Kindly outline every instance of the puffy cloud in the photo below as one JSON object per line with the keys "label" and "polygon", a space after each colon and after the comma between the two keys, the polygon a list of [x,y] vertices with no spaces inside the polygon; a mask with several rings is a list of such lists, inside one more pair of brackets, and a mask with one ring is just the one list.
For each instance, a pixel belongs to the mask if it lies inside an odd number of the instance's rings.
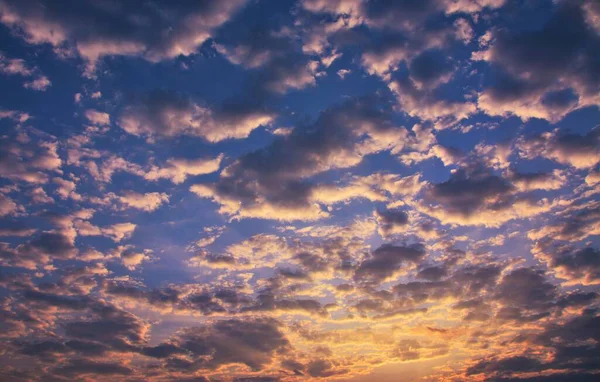
{"label": "puffy cloud", "polygon": [[521,191],[542,190],[552,190],[559,189],[565,185],[567,181],[564,171],[556,170],[546,173],[542,172],[536,173],[522,173],[513,169],[509,171],[509,178],[514,185]]}
{"label": "puffy cloud", "polygon": [[191,186],[191,191],[202,197],[210,198],[221,205],[220,212],[235,217],[257,217],[284,220],[314,220],[327,216],[326,212],[321,209],[316,202],[321,201],[337,201],[327,197],[326,190],[313,187],[305,181],[308,177],[333,169],[352,167],[360,163],[365,155],[387,150],[400,150],[403,146],[403,139],[406,135],[406,129],[394,126],[390,119],[389,110],[381,111],[375,108],[374,99],[360,99],[350,101],[342,105],[324,111],[312,126],[302,129],[296,129],[289,135],[276,138],[272,144],[262,149],[244,155],[222,171],[219,181],[214,184],[200,184]]}
{"label": "puffy cloud", "polygon": [[587,185],[592,186],[598,183],[600,183],[600,172],[592,171],[586,176],[585,181]]}
{"label": "puffy cloud", "polygon": [[[529,345],[525,352],[503,356],[490,357],[482,359],[466,370],[466,375],[471,376],[481,374],[487,378],[493,378],[501,380],[527,380],[554,381],[574,378],[580,380],[593,380],[592,374],[587,374],[584,370],[595,369],[598,362],[596,340],[597,342],[597,326],[599,318],[594,310],[585,310],[580,314],[569,319],[561,325],[550,324],[524,344],[522,340],[517,341],[523,350],[525,345]],[[528,375],[538,375],[531,378],[517,378]],[[539,352],[530,352],[535,346]],[[547,357],[540,357],[543,353],[551,355]],[[553,372],[546,376],[547,371]]]}
{"label": "puffy cloud", "polygon": [[438,219],[444,224],[475,225],[482,225],[490,227],[497,227],[509,220],[532,217],[549,211],[558,206],[558,201],[550,201],[546,199],[537,199],[526,193],[520,193],[509,180],[483,169],[466,169],[462,168],[454,172],[448,181],[429,185],[424,191],[423,199],[414,204],[418,211]]}
{"label": "puffy cloud", "polygon": [[108,113],[102,112],[93,109],[89,109],[85,111],[85,117],[93,124],[101,126],[104,125],[109,125],[110,123],[110,116]]}
{"label": "puffy cloud", "polygon": [[318,61],[314,61],[306,56],[298,40],[284,30],[277,30],[269,22],[251,25],[242,25],[238,33],[233,36],[224,34],[222,44],[217,44],[216,49],[232,63],[249,68],[255,69],[246,85],[249,94],[259,98],[269,92],[282,94],[295,89],[302,89],[316,83]]}
{"label": "puffy cloud", "polygon": [[[597,113],[592,107],[562,120],[559,126],[476,115],[476,100],[516,78],[528,84],[546,76],[505,66],[521,53],[508,52],[506,59],[485,55],[503,47],[505,36],[525,36],[541,27],[560,36],[579,27],[542,27],[550,13],[581,6],[586,32],[596,31],[596,7],[585,2],[550,2],[523,7],[502,0],[344,1],[305,0],[266,7],[254,1],[241,14],[212,23],[206,35],[181,50],[192,53],[209,37],[200,54],[157,65],[116,56],[99,69],[109,77],[54,94],[61,105],[77,91],[75,112],[30,115],[13,109],[0,111],[3,134],[0,140],[0,264],[1,380],[98,380],[111,379],[273,381],[293,379],[376,379],[388,367],[407,379],[490,380],[594,380],[598,371],[598,312],[600,204],[597,200],[598,134],[573,125]],[[52,73],[63,73],[62,64],[100,65],[101,57],[125,53],[155,61],[175,56],[155,43],[178,40],[191,9],[229,9],[230,4],[173,4],[161,1],[117,2],[92,0],[61,4],[32,0],[26,5],[0,0],[0,18],[17,37],[32,40],[36,30],[57,32],[37,36],[64,59],[52,63]],[[200,71],[223,64],[210,75],[232,75],[207,103],[177,92],[159,91],[132,98],[127,90],[143,73],[165,72],[141,87],[173,88]],[[583,87],[566,90],[565,80],[581,76],[567,68],[541,97],[545,108],[561,114]],[[5,60],[8,70],[38,76],[33,63]],[[577,43],[579,55],[568,56],[576,67],[589,58],[588,45]],[[191,200],[189,191],[216,202],[218,217],[205,201]],[[478,44],[485,52],[474,56],[492,64],[465,61]],[[121,89],[113,87],[125,73],[133,82]],[[503,70],[507,82],[495,84],[488,79]],[[259,130],[253,116],[265,117],[268,128]],[[342,67],[353,72],[342,81],[335,75]],[[527,26],[519,19],[530,12],[536,15]],[[48,58],[42,48],[35,65]]]}
{"label": "puffy cloud", "polygon": [[[182,332],[175,341],[178,346],[196,358],[195,369],[213,369],[225,365],[235,363],[245,364],[253,370],[259,370],[272,361],[276,353],[285,353],[290,343],[280,329],[281,323],[271,318],[258,318],[234,319],[218,321],[211,325],[195,328],[190,328]],[[175,368],[177,364],[172,362],[171,366]]]}
{"label": "puffy cloud", "polygon": [[[137,251],[134,247],[130,246],[120,246],[114,251],[114,255],[121,259],[123,266],[130,270],[134,270],[145,261],[150,260],[149,251]],[[119,241],[118,238],[114,241]]]}
{"label": "puffy cloud", "polygon": [[2,54],[0,54],[0,71],[4,74],[11,75],[15,75],[28,76],[33,75],[34,69],[30,68],[28,64],[22,59],[10,59],[6,57]]}
{"label": "puffy cloud", "polygon": [[406,212],[399,210],[387,210],[381,211],[377,210],[374,214],[379,226],[379,231],[380,235],[385,236],[405,231],[407,227],[405,226],[408,224],[409,220],[408,214]]}
{"label": "puffy cloud", "polygon": [[238,139],[247,137],[252,131],[262,125],[267,125],[273,120],[273,114],[259,108],[253,108],[246,105],[242,107],[235,105],[225,105],[221,108],[213,109],[201,106],[185,96],[175,93],[159,90],[155,90],[125,108],[117,123],[122,129],[131,134],[150,138],[159,137],[171,137],[181,135],[200,136],[211,142],[215,142],[234,138]]}
{"label": "puffy cloud", "polygon": [[130,223],[118,223],[103,227],[96,226],[86,220],[74,220],[74,227],[79,235],[86,236],[105,236],[116,242],[118,242],[131,237],[136,228],[136,224]]}
{"label": "puffy cloud", "polygon": [[510,272],[504,276],[499,284],[495,295],[495,299],[502,303],[504,307],[498,312],[497,317],[504,319],[512,319],[524,321],[536,320],[544,317],[548,315],[548,311],[552,306],[557,296],[556,287],[546,280],[543,272],[529,268],[521,268]]}
{"label": "puffy cloud", "polygon": [[213,159],[202,159],[204,158],[194,159],[172,158],[167,160],[166,165],[162,167],[154,166],[144,175],[144,178],[150,180],[169,179],[176,184],[183,183],[188,176],[194,176],[208,174],[215,172],[219,170],[223,155],[220,155]]}
{"label": "puffy cloud", "polygon": [[51,82],[47,77],[40,73],[38,68],[29,66],[23,59],[9,58],[6,57],[0,52],[0,72],[7,75],[18,75],[29,78],[36,77],[22,84],[26,88],[38,91],[44,91],[51,86]]}
{"label": "puffy cloud", "polygon": [[12,215],[22,210],[23,208],[16,203],[10,198],[6,196],[2,195],[0,195],[0,216],[3,216]]}
{"label": "puffy cloud", "polygon": [[4,119],[7,118],[19,123],[23,123],[30,119],[32,117],[27,113],[26,113],[14,110],[8,110],[0,109],[0,119]]}
{"label": "puffy cloud", "polygon": [[52,84],[50,80],[45,76],[41,76],[33,80],[27,82],[22,85],[26,88],[31,89],[38,91],[44,91],[48,89]]}
{"label": "puffy cloud", "polygon": [[521,138],[517,143],[517,148],[523,157],[528,158],[534,158],[540,156],[556,161],[562,164],[569,165],[579,169],[589,168],[595,166],[600,160],[600,127],[595,127],[584,135],[580,135],[568,132],[562,131],[558,129],[535,136],[526,138]]}
{"label": "puffy cloud", "polygon": [[372,254],[372,258],[369,258],[360,263],[355,272],[354,279],[361,282],[375,283],[379,283],[391,277],[408,263],[413,265],[419,263],[424,257],[426,253],[424,247],[418,243],[407,247],[388,245],[384,245],[376,249]]}
{"label": "puffy cloud", "polygon": [[61,199],[66,199],[71,198],[74,200],[80,200],[81,196],[75,192],[76,188],[76,183],[72,181],[57,177],[53,178],[53,183],[55,183],[57,187],[56,192]]}
{"label": "puffy cloud", "polygon": [[[408,76],[400,74],[393,78],[390,84],[390,88],[397,96],[400,104],[403,110],[410,115],[418,117],[424,120],[431,120],[437,122],[437,127],[443,128],[468,117],[476,112],[476,106],[471,102],[463,100],[459,100],[447,99],[437,96],[434,91],[424,88],[417,87],[417,83]],[[442,81],[449,77],[439,77],[430,79],[430,81]]]}
{"label": "puffy cloud", "polygon": [[533,251],[535,256],[546,263],[549,268],[554,271],[557,277],[566,280],[567,285],[574,285],[578,284],[589,285],[595,285],[600,284],[600,251],[594,247],[577,248],[571,245],[555,243],[550,239],[546,239],[536,243]]}
{"label": "puffy cloud", "polygon": [[528,233],[528,237],[533,240],[538,240],[550,237],[554,239],[573,242],[578,240],[582,240],[590,236],[600,234],[600,210],[597,203],[593,202],[591,203],[586,203],[580,206],[573,206],[566,208],[551,222],[538,229],[533,229]]}
{"label": "puffy cloud", "polygon": [[164,203],[169,203],[169,197],[166,193],[152,192],[143,194],[131,191],[124,193],[118,197],[118,201],[128,208],[133,208],[149,212],[153,211],[157,209]]}
{"label": "puffy cloud", "polygon": [[101,230],[103,235],[110,237],[113,241],[118,242],[122,241],[124,239],[131,237],[136,228],[136,224],[130,223],[118,223],[107,227],[103,227]]}
{"label": "puffy cloud", "polygon": [[195,53],[199,46],[212,36],[213,30],[226,22],[245,2],[241,0],[229,1],[217,4],[190,4],[174,7],[169,4],[162,4],[155,7],[139,2],[121,5],[88,1],[73,7],[71,3],[58,4],[51,1],[37,0],[26,4],[3,1],[0,5],[2,16],[0,21],[29,43],[38,44],[50,43],[60,55],[65,48],[74,51],[87,61],[87,74],[92,74],[99,59],[111,55],[141,56],[151,61],[158,61]]}
{"label": "puffy cloud", "polygon": [[15,181],[19,181],[29,183],[44,183],[48,181],[48,172],[58,171],[63,164],[57,152],[58,146],[57,142],[52,140],[38,139],[37,140],[29,139],[20,142],[12,137],[4,136],[0,142],[0,176]]}
{"label": "puffy cloud", "polygon": [[36,187],[31,190],[30,194],[29,194],[33,203],[38,204],[50,203],[54,202],[54,199],[47,195],[46,191],[41,187]]}
{"label": "puffy cloud", "polygon": [[498,68],[498,76],[497,81],[478,95],[478,107],[490,115],[508,115],[513,114],[525,120],[532,118],[541,118],[556,122],[569,112],[587,106],[599,104],[598,91],[600,84],[598,80],[595,53],[600,43],[600,38],[592,26],[586,22],[585,1],[559,2],[552,16],[543,26],[525,31],[516,31],[505,29],[494,30],[489,49],[475,54],[475,58],[487,61]]}
{"label": "puffy cloud", "polygon": [[0,246],[0,257],[4,266],[10,266],[31,269],[51,263],[54,259],[68,259],[72,258],[77,254],[78,250],[74,243],[74,239],[65,233],[48,231],[50,232],[43,232],[38,235],[33,237],[25,243],[12,247],[5,243]]}

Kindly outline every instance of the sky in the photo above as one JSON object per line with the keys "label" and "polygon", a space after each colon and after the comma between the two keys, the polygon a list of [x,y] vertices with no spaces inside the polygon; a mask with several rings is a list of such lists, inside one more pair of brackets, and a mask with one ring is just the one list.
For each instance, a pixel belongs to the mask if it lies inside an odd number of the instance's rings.
{"label": "sky", "polygon": [[595,0],[224,0],[220,1],[114,0],[0,0],[0,381],[256,381],[592,381],[600,379],[600,2]]}

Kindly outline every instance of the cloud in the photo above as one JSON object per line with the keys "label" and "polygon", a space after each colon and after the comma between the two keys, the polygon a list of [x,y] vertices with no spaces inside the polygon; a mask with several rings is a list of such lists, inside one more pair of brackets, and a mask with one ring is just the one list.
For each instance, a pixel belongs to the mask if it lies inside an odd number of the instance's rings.
{"label": "cloud", "polygon": [[52,371],[54,374],[67,377],[71,377],[89,375],[99,376],[114,375],[130,375],[133,373],[131,368],[119,363],[103,362],[98,362],[82,359],[69,361],[67,364],[54,368]]}
{"label": "cloud", "polygon": [[273,120],[273,114],[259,109],[245,108],[238,109],[225,106],[220,109],[212,109],[200,105],[185,96],[176,93],[160,90],[156,90],[127,106],[119,118],[117,123],[123,130],[133,135],[151,138],[160,137],[172,137],[181,135],[198,136],[212,142],[217,142],[228,139],[236,139],[245,138],[255,129],[262,125],[267,125]]}
{"label": "cloud", "polygon": [[105,125],[109,125],[110,123],[110,116],[108,113],[102,112],[93,109],[89,109],[85,111],[85,117],[93,124],[100,126]]}
{"label": "cloud", "polygon": [[496,227],[510,220],[531,217],[547,212],[556,207],[558,202],[535,198],[528,194],[518,192],[517,187],[507,179],[481,168],[477,169],[461,168],[453,173],[448,181],[430,185],[425,188],[423,199],[414,204],[417,210],[439,220],[444,224],[475,225],[482,225],[490,227]]}
{"label": "cloud", "polygon": [[[43,94],[19,89],[49,107],[27,106],[28,98],[11,97],[12,109],[0,110],[0,318],[0,380],[163,380],[184,381],[377,380],[388,367],[407,380],[593,380],[599,370],[600,203],[598,199],[598,129],[585,124],[599,113],[592,106],[562,119],[561,114],[581,108],[595,82],[580,80],[595,70],[589,58],[596,41],[598,9],[584,1],[546,1],[544,5],[498,0],[432,0],[391,2],[368,0],[224,3],[88,0],[64,2],[0,0],[0,21],[24,59],[0,58],[0,76],[16,88],[43,75],[37,68],[63,74],[74,68],[99,79],[68,81]],[[486,115],[476,108],[490,95],[504,107],[534,99],[527,109],[513,109],[522,119],[537,113],[550,119],[522,122],[512,114]],[[203,100],[187,79],[208,77],[223,86]],[[578,53],[555,59],[544,52],[568,47],[566,35]],[[584,25],[548,25],[580,20]]]}
{"label": "cloud", "polygon": [[600,162],[600,127],[595,127],[584,135],[580,135],[558,129],[535,136],[521,138],[517,143],[517,148],[523,157],[531,159],[538,157],[544,157],[559,163],[572,166],[577,169],[591,168]]}
{"label": "cloud", "polygon": [[35,78],[31,79],[23,84],[23,87],[26,88],[38,91],[44,91],[51,86],[51,82],[47,77],[40,73],[38,68],[29,66],[24,59],[8,58],[1,53],[0,52],[0,72],[6,75],[19,75],[27,78],[31,78],[35,76]]}
{"label": "cloud", "polygon": [[0,195],[0,216],[4,217],[5,216],[9,215],[13,215],[18,212],[23,210],[23,208],[15,203],[12,199],[6,196],[2,195]]}
{"label": "cloud", "polygon": [[372,252],[372,257],[361,262],[354,273],[354,279],[357,281],[377,284],[382,282],[391,277],[408,264],[417,264],[423,259],[426,253],[424,247],[418,243],[407,247],[388,245],[383,245]]}
{"label": "cloud", "polygon": [[57,186],[56,191],[56,195],[57,193],[62,200],[70,198],[74,200],[80,200],[81,196],[75,192],[76,188],[76,183],[72,181],[57,177],[52,180]]}
{"label": "cloud", "polygon": [[52,84],[50,80],[45,76],[41,76],[31,81],[27,82],[22,85],[26,88],[31,89],[38,91],[44,91],[48,89],[51,85]]}
{"label": "cloud", "polygon": [[536,243],[533,251],[535,256],[546,263],[549,268],[554,272],[558,278],[566,280],[566,285],[575,285],[579,284],[586,285],[595,285],[600,284],[600,252],[597,248],[591,247],[578,248],[567,244],[560,244],[548,238]]}
{"label": "cloud", "polygon": [[212,36],[213,31],[228,20],[243,5],[244,1],[229,1],[217,4],[189,4],[185,6],[173,7],[166,4],[154,7],[143,4],[124,4],[120,5],[87,1],[74,8],[69,4],[58,4],[51,1],[38,0],[27,4],[2,1],[0,8],[2,12],[1,22],[26,41],[33,44],[50,44],[58,54],[64,55],[66,51],[75,52],[86,61],[88,75],[92,75],[99,60],[106,56],[122,55],[127,56],[140,56],[152,62],[175,58],[180,55],[187,56],[196,52],[199,46]]}
{"label": "cloud", "polygon": [[49,231],[51,232],[43,232],[31,238],[25,243],[12,247],[5,243],[0,246],[0,257],[4,266],[15,267],[20,267],[28,269],[36,269],[36,267],[43,266],[50,263],[57,258],[62,260],[72,258],[79,252],[74,243],[73,238],[63,233]]}
{"label": "cloud", "polygon": [[54,202],[54,199],[47,195],[43,188],[41,187],[34,187],[29,194],[33,203],[38,204],[50,203]]}
{"label": "cloud", "polygon": [[78,234],[84,236],[104,236],[109,238],[116,242],[119,242],[132,236],[132,235],[136,228],[136,224],[125,222],[127,223],[118,223],[103,227],[96,226],[86,220],[80,220],[74,220],[74,226]]}
{"label": "cloud", "polygon": [[254,69],[245,85],[247,92],[255,97],[260,98],[270,93],[282,94],[292,90],[302,89],[316,84],[318,62],[305,55],[299,40],[285,30],[278,30],[278,23],[263,23],[249,22],[248,25],[240,23],[240,28],[232,35],[223,35],[220,43],[215,45],[216,50],[226,57],[231,63],[242,66],[248,69]]}
{"label": "cloud", "polygon": [[[213,369],[225,365],[235,363],[245,364],[253,370],[260,370],[274,358],[276,352],[284,354],[290,343],[280,329],[281,324],[276,319],[255,317],[243,320],[235,319],[218,321],[213,324],[202,327],[185,329],[174,342],[179,346],[196,358],[196,368],[203,368]],[[176,368],[176,364],[171,362],[171,367]]]}
{"label": "cloud", "polygon": [[20,141],[9,136],[3,136],[0,142],[0,176],[9,180],[40,184],[48,181],[49,177],[47,172],[59,172],[62,162],[57,152],[58,144],[55,140],[37,139],[31,139],[25,133],[26,140]]}
{"label": "cloud", "polygon": [[[522,348],[526,345],[542,347],[541,351],[547,351],[550,357],[538,357],[528,349],[523,354],[491,357],[482,359],[466,370],[467,376],[482,374],[487,378],[492,378],[500,380],[517,380],[518,377],[532,373],[538,377],[530,378],[518,378],[518,380],[535,381],[556,381],[574,378],[584,380],[592,380],[590,375],[582,371],[595,369],[598,361],[597,352],[597,346],[593,344],[585,345],[586,341],[595,342],[597,337],[597,326],[599,318],[594,310],[584,310],[582,313],[568,319],[563,325],[549,324],[527,344],[520,344]],[[543,372],[551,370],[553,372],[547,375]]]}
{"label": "cloud", "polygon": [[[471,102],[463,100],[444,99],[435,94],[435,91],[417,87],[417,82],[405,75],[399,74],[392,79],[389,86],[392,91],[397,95],[399,103],[404,111],[410,115],[418,117],[424,120],[430,120],[435,121],[438,128],[444,128],[452,124],[468,117],[476,112],[476,106]],[[444,81],[447,77],[440,77],[429,81]]]}
{"label": "cloud", "polygon": [[379,234],[385,237],[391,234],[400,233],[404,232],[409,221],[408,213],[400,210],[388,210],[380,211],[378,210],[373,213],[376,219],[379,226]]}
{"label": "cloud", "polygon": [[118,197],[118,201],[123,204],[127,208],[133,208],[149,212],[153,211],[157,209],[164,203],[169,203],[169,197],[166,193],[152,192],[143,194],[131,191],[128,191],[119,196]]}
{"label": "cloud", "polygon": [[495,82],[480,93],[477,102],[480,109],[491,115],[516,115],[525,120],[532,118],[543,118],[555,123],[572,111],[583,107],[599,104],[597,66],[594,53],[600,43],[600,39],[593,26],[587,22],[584,1],[560,2],[551,17],[540,27],[525,31],[514,31],[507,29],[497,29],[492,32],[492,41],[488,49],[474,55],[476,59],[485,60],[497,68],[498,77]]}
{"label": "cloud", "polygon": [[164,167],[152,166],[150,170],[143,175],[145,179],[154,181],[160,179],[170,179],[173,183],[178,184],[183,183],[188,176],[192,176],[203,175],[213,173],[219,170],[223,155],[220,155],[213,159],[205,159],[201,158],[197,159],[192,159],[174,158],[168,159]]}
{"label": "cloud", "polygon": [[515,186],[521,191],[544,190],[554,190],[559,189],[567,183],[567,179],[563,171],[559,170],[555,170],[551,172],[522,173],[514,169],[510,169],[508,177]]}
{"label": "cloud", "polygon": [[0,57],[0,70],[3,74],[10,75],[14,75],[29,76],[33,74],[34,70],[28,66],[24,59],[10,59],[6,57],[2,54]]}
{"label": "cloud", "polygon": [[557,216],[550,222],[542,227],[528,231],[527,237],[533,240],[540,240],[545,238],[549,238],[571,242],[584,239],[593,235],[597,235],[600,231],[600,212],[596,203],[593,202],[580,205],[572,205],[564,209],[561,214]]}
{"label": "cloud", "polygon": [[36,228],[28,228],[24,226],[21,226],[17,224],[12,224],[14,225],[4,228],[0,228],[0,236],[26,237],[32,236],[37,230]]}
{"label": "cloud", "polygon": [[504,276],[498,286],[495,297],[500,302],[505,306],[500,310],[497,316],[507,319],[514,319],[526,321],[538,319],[548,315],[547,311],[552,307],[553,303],[557,296],[556,287],[545,279],[544,272],[530,268],[521,268],[515,270]]}
{"label": "cloud", "polygon": [[327,200],[322,189],[314,188],[305,180],[312,176],[332,169],[349,168],[358,165],[365,155],[388,150],[400,150],[406,133],[406,129],[394,126],[390,119],[389,110],[378,110],[373,103],[377,100],[369,98],[349,101],[341,105],[324,111],[312,125],[300,129],[296,128],[290,135],[276,138],[272,144],[262,149],[243,155],[232,164],[223,170],[217,183],[193,185],[190,190],[201,197],[210,198],[221,205],[220,213],[239,218],[257,217],[284,220],[316,220],[328,215],[316,203],[320,200]]}

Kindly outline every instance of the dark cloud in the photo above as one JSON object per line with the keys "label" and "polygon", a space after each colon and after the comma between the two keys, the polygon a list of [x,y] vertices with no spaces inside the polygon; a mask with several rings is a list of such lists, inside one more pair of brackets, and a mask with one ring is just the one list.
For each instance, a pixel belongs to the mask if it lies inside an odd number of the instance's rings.
{"label": "dark cloud", "polygon": [[453,67],[447,56],[440,51],[436,50],[429,50],[421,53],[411,61],[408,68],[409,70],[411,79],[417,83],[420,87],[427,87],[436,86],[446,76],[452,73]]}
{"label": "dark cloud", "polygon": [[382,210],[384,211],[377,210],[375,213],[375,217],[377,221],[380,228],[380,232],[384,235],[392,234],[400,230],[408,224],[409,218],[407,213],[403,211],[399,210]]}
{"label": "dark cloud", "polygon": [[298,42],[265,22],[244,28],[238,25],[220,38],[215,48],[230,61],[250,69],[236,94],[224,100],[221,104],[209,106],[192,100],[187,96],[164,90],[156,90],[134,101],[126,107],[118,121],[119,126],[131,134],[148,137],[199,136],[211,142],[216,142],[233,138],[246,138],[255,129],[262,125],[269,125],[277,114],[266,105],[273,95],[286,93],[288,90],[299,89],[315,84],[317,61],[311,61],[302,51]]}
{"label": "dark cloud", "polygon": [[[31,137],[25,132],[17,130],[7,129],[5,135],[0,138],[0,177],[14,181],[35,184],[41,184],[46,183],[49,179],[49,174],[60,169],[62,162],[57,152],[57,144],[54,137],[43,137],[35,136]],[[24,123],[31,117],[27,116],[26,118],[22,117]],[[17,135],[20,131],[20,137]]]}
{"label": "dark cloud", "polygon": [[93,342],[73,340],[73,341],[60,342],[56,341],[46,341],[27,343],[22,345],[20,351],[23,354],[34,357],[44,357],[63,354],[74,353],[84,356],[99,356],[105,354],[110,348],[101,344]]}
{"label": "dark cloud", "polygon": [[296,260],[301,264],[303,268],[310,272],[318,272],[326,270],[328,268],[329,264],[328,260],[320,256],[306,252],[301,252],[294,255],[294,260]]}
{"label": "dark cloud", "polygon": [[85,296],[76,296],[62,295],[50,293],[47,293],[35,290],[26,290],[23,295],[25,299],[46,307],[54,307],[77,310],[87,309],[93,301]]}
{"label": "dark cloud", "polygon": [[574,109],[590,105],[598,105],[595,96],[600,91],[599,70],[597,52],[600,47],[600,39],[596,31],[586,18],[585,1],[559,2],[552,15],[542,27],[519,31],[498,28],[493,34],[494,38],[490,48],[484,55],[486,60],[498,68],[499,76],[495,83],[486,89],[479,98],[479,107],[491,114],[496,115],[512,113],[525,119],[533,117],[544,118],[555,122]]}
{"label": "dark cloud", "polygon": [[417,277],[423,279],[431,281],[438,281],[443,278],[447,275],[447,271],[445,267],[441,266],[432,266],[434,267],[429,267],[422,269],[418,272]]}
{"label": "dark cloud", "polygon": [[559,278],[567,280],[571,284],[575,284],[594,285],[600,283],[600,251],[595,247],[576,248],[570,245],[563,245],[547,239],[540,242],[536,243],[536,256],[545,262],[550,269],[554,271]]}
{"label": "dark cloud", "polygon": [[531,345],[544,346],[552,355],[551,359],[540,359],[528,354],[506,357],[497,357],[481,360],[466,370],[467,375],[485,374],[488,379],[499,380],[513,380],[521,373],[539,373],[549,370],[554,370],[552,377],[528,378],[518,380],[535,380],[546,381],[576,380],[577,376],[588,371],[600,369],[600,360],[597,343],[600,336],[600,319],[594,310],[584,310],[582,314],[569,319],[562,325],[551,323],[540,333],[534,336]]}
{"label": "dark cloud", "polygon": [[397,346],[396,352],[401,361],[406,361],[415,360],[420,358],[420,350],[421,346],[419,342],[415,340],[410,339],[406,339],[400,341]]}
{"label": "dark cloud", "polygon": [[525,372],[538,371],[540,367],[541,363],[539,360],[521,356],[517,356],[513,357],[496,360],[490,360],[482,361],[471,367],[467,371],[467,375],[471,375],[485,373],[489,373],[510,374],[518,372]]}
{"label": "dark cloud", "polygon": [[547,280],[543,272],[530,268],[520,268],[509,273],[504,276],[498,286],[495,297],[500,302],[508,306],[520,309],[522,311],[542,311],[549,308],[557,296],[556,287]]}
{"label": "dark cloud", "polygon": [[[447,181],[426,186],[423,191],[423,197],[417,206],[419,211],[437,219],[444,224],[467,225],[480,225],[490,227],[498,227],[507,222],[516,219],[530,218],[552,210],[555,206],[551,200],[539,198],[533,191],[540,189],[559,189],[566,180],[561,172],[553,172],[548,179],[540,179],[544,176],[533,176],[509,174],[499,174],[493,170],[484,167],[476,160],[452,172]],[[523,177],[536,179],[522,179]]]}
{"label": "dark cloud", "polygon": [[133,374],[133,370],[123,364],[106,362],[99,362],[83,359],[74,359],[76,360],[71,360],[66,364],[55,368],[51,371],[55,374],[70,377],[74,377],[91,374],[96,376],[113,375],[129,375]]}
{"label": "dark cloud", "polygon": [[306,370],[307,374],[313,377],[319,377],[321,378],[335,376],[333,375],[344,373],[344,370],[336,370],[334,365],[328,360],[320,359],[322,360],[316,360],[309,362],[307,366],[306,365]]}
{"label": "dark cloud", "polygon": [[424,246],[420,244],[414,244],[410,246],[396,246],[387,244],[380,247],[373,251],[372,256],[359,264],[354,274],[354,279],[360,282],[373,283],[377,284],[392,276],[404,266],[417,264],[425,257],[426,253]]}
{"label": "dark cloud", "polygon": [[457,309],[476,309],[484,307],[484,303],[477,299],[473,299],[484,293],[489,293],[495,286],[503,268],[502,266],[495,264],[487,265],[470,265],[449,271],[449,277],[438,280],[428,281],[415,281],[398,284],[393,287],[393,291],[401,298],[407,298],[413,304],[417,304],[429,301],[437,301],[449,297],[460,299],[471,300],[460,302],[454,306]]}
{"label": "dark cloud", "polygon": [[233,138],[246,138],[257,126],[269,124],[275,114],[266,109],[260,100],[264,97],[257,97],[250,95],[242,99],[230,99],[218,107],[211,107],[194,102],[190,97],[175,92],[163,90],[155,90],[132,101],[124,109],[117,123],[122,129],[131,134],[150,138],[161,137],[171,137],[183,135],[198,136],[212,142]]}
{"label": "dark cloud", "polygon": [[105,283],[104,289],[105,293],[119,297],[124,297],[144,301],[152,305],[162,307],[166,307],[174,304],[178,302],[180,293],[178,290],[171,288],[154,289],[148,291],[134,286],[115,282],[109,281]]}
{"label": "dark cloud", "polygon": [[487,198],[497,198],[509,194],[512,189],[512,185],[498,176],[490,174],[477,174],[469,175],[465,170],[459,170],[452,175],[448,181],[434,185],[428,192],[427,197],[438,202],[444,206],[450,211],[456,212],[464,216],[469,216],[473,214],[480,208],[485,205]]}
{"label": "dark cloud", "polygon": [[521,151],[521,155],[527,158],[543,157],[563,164],[572,166],[578,169],[595,167],[600,161],[600,127],[595,127],[586,134],[581,135],[571,132],[558,129],[540,135],[520,138],[517,144],[517,148]]}
{"label": "dark cloud", "polygon": [[210,38],[215,28],[227,21],[245,2],[236,0],[215,4],[208,2],[186,2],[173,6],[169,3],[158,3],[152,4],[142,1],[136,1],[120,4],[110,2],[78,1],[57,2],[38,0],[29,0],[25,2],[3,1],[0,5],[0,9],[4,15],[2,22],[27,41],[35,44],[50,43],[58,53],[64,55],[72,51],[76,52],[87,61],[89,71],[93,69],[98,59],[112,55],[139,55],[151,61],[156,61],[194,53],[203,42]]}
{"label": "dark cloud", "polygon": [[391,2],[383,0],[373,0],[365,2],[364,10],[366,15],[373,24],[377,26],[385,26],[393,28],[411,26],[415,26],[422,22],[429,16],[443,10],[443,1],[435,0],[415,1],[411,0],[398,2]]}
{"label": "dark cloud", "polygon": [[195,310],[201,311],[203,313],[208,315],[214,313],[222,312],[226,312],[226,310],[219,302],[215,300],[211,294],[205,293],[197,293],[187,297],[185,304],[191,308]]}
{"label": "dark cloud", "polygon": [[341,105],[324,110],[312,125],[295,128],[292,133],[284,137],[276,138],[273,143],[266,147],[241,156],[232,164],[223,171],[218,183],[210,185],[195,185],[190,189],[200,196],[211,198],[222,205],[222,211],[228,214],[243,217],[255,217],[288,220],[298,219],[311,220],[327,216],[316,204],[319,200],[318,190],[305,180],[314,175],[333,169],[352,167],[360,163],[364,155],[390,149],[398,145],[403,145],[402,139],[405,130],[394,125],[391,118],[391,112],[385,100],[380,97],[367,97],[348,101]]}
{"label": "dark cloud", "polygon": [[242,363],[255,370],[260,370],[263,366],[271,361],[276,352],[284,352],[290,344],[279,328],[281,324],[272,318],[248,318],[246,319],[234,319],[218,321],[209,326],[187,329],[180,334],[176,340],[178,346],[198,358],[197,368],[213,368],[232,363]]}
{"label": "dark cloud", "polygon": [[0,257],[6,265],[31,269],[48,264],[54,260],[64,260],[73,258],[78,253],[78,249],[75,245],[72,237],[65,233],[57,231],[55,232],[43,232],[38,235],[33,237],[28,241],[13,248],[5,243],[0,243]]}

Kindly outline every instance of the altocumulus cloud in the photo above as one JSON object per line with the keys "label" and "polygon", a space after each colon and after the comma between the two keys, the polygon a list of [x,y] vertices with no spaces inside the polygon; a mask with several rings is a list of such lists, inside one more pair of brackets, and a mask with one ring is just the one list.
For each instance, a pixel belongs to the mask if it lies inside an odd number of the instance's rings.
{"label": "altocumulus cloud", "polygon": [[600,97],[600,6],[597,1],[428,0],[414,1],[347,0],[224,1],[0,0],[0,232],[0,380],[21,381],[109,380],[204,381],[368,381],[386,379],[533,381],[597,380],[600,372]]}

